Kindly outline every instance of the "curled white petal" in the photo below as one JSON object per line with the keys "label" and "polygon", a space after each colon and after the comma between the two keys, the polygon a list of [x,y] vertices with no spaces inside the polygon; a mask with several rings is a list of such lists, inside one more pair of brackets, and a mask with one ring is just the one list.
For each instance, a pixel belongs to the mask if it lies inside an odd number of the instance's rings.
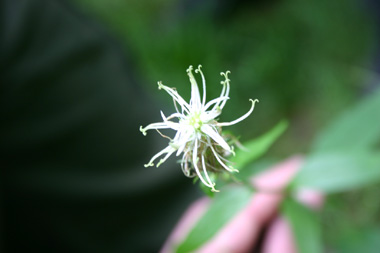
{"label": "curled white petal", "polygon": [[140,131],[144,134],[142,135],[146,135],[146,131],[148,130],[155,129],[169,129],[178,130],[180,126],[179,123],[167,121],[168,122],[162,122],[154,123],[150,124],[144,128],[141,125],[140,127]]}
{"label": "curled white petal", "polygon": [[230,152],[231,152],[231,148],[219,133],[213,129],[212,128],[211,126],[207,125],[202,125],[201,130],[204,133],[209,136],[218,144],[224,149]]}
{"label": "curled white petal", "polygon": [[201,72],[201,67],[203,66],[199,65],[197,69],[195,71],[196,73],[200,73],[202,80],[203,91],[202,106],[206,105],[205,104],[206,98],[206,83],[205,78],[202,71]]}
{"label": "curled white petal", "polygon": [[212,110],[214,111],[210,111],[205,113],[201,115],[201,120],[204,122],[208,122],[215,119],[217,117],[221,114],[221,110]]}
{"label": "curled white petal", "polygon": [[179,95],[177,91],[169,87],[162,84],[162,82],[158,82],[159,89],[163,89],[181,106],[183,110],[189,113],[189,111],[190,105]]}
{"label": "curled white petal", "polygon": [[[228,100],[229,98],[230,97],[222,96],[220,97],[219,97],[209,101],[204,107],[203,110],[206,111],[210,106],[214,104],[217,105],[221,102],[225,101],[223,100]],[[211,110],[216,110],[218,107],[220,110],[219,106],[213,106],[215,107]]]}
{"label": "curled white petal", "polygon": [[201,158],[202,162],[203,171],[209,184],[210,184],[212,189],[210,190],[214,192],[219,192],[219,190],[217,190],[214,188],[215,184],[215,183],[212,182],[208,174],[205,163],[204,155],[203,154]]}
{"label": "curled white petal", "polygon": [[185,150],[187,143],[192,141],[191,135],[194,133],[192,133],[188,131],[188,132],[181,133],[181,136],[176,140],[177,146],[178,144],[178,149],[176,155],[177,156]]}
{"label": "curled white petal", "polygon": [[[222,71],[221,76],[222,74],[225,78],[224,85],[225,83],[226,88],[224,96],[229,96],[230,86],[230,79],[228,77],[228,73],[229,75],[230,71],[226,71],[224,74]],[[220,106],[221,109],[223,109],[226,103],[226,99],[225,102],[224,100]]]}
{"label": "curled white petal", "polygon": [[196,172],[198,176],[204,185],[205,185],[210,188],[213,188],[213,185],[206,182],[199,170],[197,163],[198,163],[198,155],[197,157],[198,143],[196,138],[195,141],[193,152],[193,165]]}
{"label": "curled white petal", "polygon": [[163,163],[170,157],[172,153],[174,153],[176,149],[172,148],[170,149],[168,149],[166,156],[164,158],[160,159],[159,163],[157,163],[156,167],[158,167]]}
{"label": "curled white petal", "polygon": [[191,65],[186,71],[187,71],[191,85],[191,94],[190,107],[195,110],[199,110],[201,107],[201,103],[199,89],[196,81],[194,77],[192,72],[193,68]]}
{"label": "curled white petal", "polygon": [[229,167],[225,164],[223,162],[215,150],[212,146],[211,144],[210,147],[215,157],[219,163],[219,164],[223,165],[221,166],[227,170],[227,171],[232,172],[240,172],[237,170]]}
{"label": "curled white petal", "polygon": [[187,154],[188,156],[189,151],[188,151],[184,153],[182,157],[181,163],[181,167],[184,174],[188,177],[190,177],[190,169],[188,165]]}
{"label": "curled white petal", "polygon": [[[172,148],[174,147],[168,146],[162,150],[152,157],[150,161],[146,164],[143,166],[147,167],[154,166],[154,163],[153,163],[157,158],[166,153],[170,155],[168,156],[167,156],[165,160],[177,149]],[[160,163],[156,166],[158,167],[161,163]]]}
{"label": "curled white petal", "polygon": [[233,125],[245,119],[246,118],[253,112],[255,105],[256,102],[258,102],[260,101],[256,99],[254,100],[250,99],[250,100],[252,103],[250,110],[245,114],[237,119],[233,121],[229,122],[219,123],[217,123],[217,126],[228,126]]}

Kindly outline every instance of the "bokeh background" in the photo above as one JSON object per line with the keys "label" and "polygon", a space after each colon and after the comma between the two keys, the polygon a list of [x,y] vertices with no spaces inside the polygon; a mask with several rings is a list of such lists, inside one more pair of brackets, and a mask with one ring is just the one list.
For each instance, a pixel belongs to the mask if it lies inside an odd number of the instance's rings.
{"label": "bokeh background", "polygon": [[[2,138],[0,150],[4,156],[4,201],[5,205],[4,246],[15,249],[31,244],[55,253],[58,245],[63,252],[74,252],[68,245],[79,246],[78,252],[117,252],[121,250],[158,249],[187,205],[201,192],[176,167],[174,158],[165,167],[144,169],[142,165],[165,145],[166,141],[146,147],[153,140],[141,137],[137,126],[160,120],[159,108],[167,114],[174,110],[171,99],[165,92],[157,90],[157,81],[176,88],[186,99],[190,98],[190,85],[185,70],[191,65],[202,64],[207,83],[207,99],[217,98],[221,89],[221,71],[230,70],[231,87],[230,98],[221,117],[222,122],[235,119],[249,109],[249,98],[260,100],[251,116],[244,121],[229,128],[243,142],[263,134],[282,119],[289,120],[290,127],[263,159],[280,160],[294,154],[307,153],[316,134],[340,113],[379,87],[379,30],[380,4],[375,0],[238,0],[178,0],[55,0],[11,1],[0,2],[2,38],[0,63],[3,111]],[[377,252],[380,247],[380,183],[358,190],[329,196],[320,215],[326,252]],[[78,112],[78,104],[71,105],[73,110],[66,114],[67,101],[86,98],[93,95]],[[103,72],[114,73],[118,88],[112,87],[113,79],[99,74]],[[140,171],[136,177],[124,172],[126,167]],[[120,88],[123,81],[134,84],[133,88]],[[100,126],[94,130],[82,122],[85,117],[87,123]],[[120,110],[111,115],[106,114],[114,107]],[[13,82],[26,85],[5,87]],[[164,186],[170,180],[177,182],[172,186]],[[104,170],[109,167],[112,172],[111,178]],[[57,83],[57,88],[50,89],[49,83]],[[182,191],[184,181],[189,189]],[[144,240],[144,236],[150,239],[150,246]],[[42,179],[33,170],[42,172]],[[146,197],[154,200],[147,204]],[[63,124],[70,119],[73,124]],[[65,61],[65,54],[71,58]]]}
{"label": "bokeh background", "polygon": [[[318,131],[337,115],[379,86],[379,49],[378,44],[379,16],[379,4],[375,1],[341,0],[303,0],[239,1],[225,0],[221,1],[171,0],[141,1],[105,0],[75,0],[80,7],[98,20],[132,53],[145,89],[163,103],[170,105],[171,101],[166,94],[157,90],[156,82],[161,79],[164,84],[178,88],[180,94],[190,98],[190,89],[185,70],[190,65],[202,64],[207,82],[208,98],[216,97],[221,90],[219,71],[231,70],[231,98],[223,112],[223,120],[231,120],[244,113],[249,106],[248,98],[258,98],[260,102],[255,109],[253,115],[240,124],[231,127],[232,131],[240,136],[242,142],[263,133],[283,118],[290,120],[290,128],[271,150],[267,156],[281,158],[297,153],[307,152],[311,142]],[[380,185],[374,185],[363,190],[330,196],[322,213],[323,233],[326,244],[326,252],[376,252],[380,246],[380,200],[378,196]]]}
{"label": "bokeh background", "polygon": [[274,152],[282,155],[306,151],[309,143],[316,131],[343,109],[370,90],[375,73],[370,71],[376,68],[377,45],[374,4],[368,1],[345,0],[331,1],[298,0],[244,1],[185,1],[125,1],[121,0],[101,1],[78,0],[74,2],[104,25],[133,55],[139,74],[147,91],[153,94],[164,103],[170,103],[165,94],[157,91],[157,81],[162,80],[164,84],[175,87],[186,97],[190,95],[189,83],[184,73],[188,66],[202,64],[207,81],[208,99],[219,95],[221,88],[218,84],[222,79],[219,73],[228,70],[232,71],[231,100],[223,111],[226,121],[244,113],[249,106],[248,98],[260,98],[260,103],[255,110],[255,114],[244,123],[232,127],[234,132],[238,132],[247,139],[258,135],[283,118],[290,119],[292,126],[286,137],[274,148]]}

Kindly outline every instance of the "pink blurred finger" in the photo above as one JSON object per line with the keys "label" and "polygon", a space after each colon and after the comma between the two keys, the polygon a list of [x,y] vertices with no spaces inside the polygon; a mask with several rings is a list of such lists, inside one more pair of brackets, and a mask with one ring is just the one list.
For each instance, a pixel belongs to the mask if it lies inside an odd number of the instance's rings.
{"label": "pink blurred finger", "polygon": [[164,245],[160,251],[160,253],[168,253],[173,252],[177,245],[185,239],[190,230],[194,227],[197,222],[203,215],[207,210],[211,200],[205,197],[198,200],[191,205],[183,215],[178,223],[166,241]]}
{"label": "pink blurred finger", "polygon": [[[240,212],[222,229],[207,243],[196,251],[205,253],[212,252],[232,252],[237,253],[242,252],[249,252],[252,248],[258,237],[261,230],[270,220],[274,216],[283,197],[281,192],[287,185],[298,170],[302,162],[301,157],[297,156],[291,158],[256,176],[252,181],[253,184],[258,191],[254,196],[249,204]],[[202,216],[206,210],[209,204],[209,200],[205,198],[194,203],[182,218],[168,239],[161,251],[163,253],[172,252],[173,248],[184,240],[190,230]]]}
{"label": "pink blurred finger", "polygon": [[286,186],[293,177],[299,168],[302,162],[301,157],[297,156],[289,159],[275,166],[271,169],[262,173],[253,179],[252,181],[258,191],[245,209],[243,210],[218,233],[214,238],[201,248],[198,252],[208,253],[209,252],[232,252],[236,253],[243,252],[247,252],[252,248],[258,237],[261,230],[266,224],[275,214],[278,207],[282,199],[281,190],[286,187]]}
{"label": "pink blurred finger", "polygon": [[[269,225],[266,236],[263,246],[263,253],[275,253],[279,252],[288,253],[297,253],[295,240],[290,224],[284,217],[280,216],[275,218],[273,222]],[[297,193],[296,197],[299,202],[313,209],[319,209],[323,204],[324,196],[319,192],[305,189]]]}
{"label": "pink blurred finger", "polygon": [[278,205],[280,203],[281,197],[267,194],[257,194],[251,201],[245,209],[244,209],[236,216],[221,230],[217,234],[215,237],[196,252],[206,253],[213,252],[226,252],[241,253],[249,251],[253,246],[262,228],[269,219],[274,215]]}
{"label": "pink blurred finger", "polygon": [[280,253],[278,252],[287,253],[296,253],[295,243],[292,231],[289,224],[285,219],[281,217],[276,217],[268,228],[262,251],[264,253]]}
{"label": "pink blurred finger", "polygon": [[294,156],[276,165],[269,170],[267,170],[254,177],[251,181],[254,186],[261,192],[269,192],[277,193],[284,189],[292,179],[298,171],[302,164],[303,160],[301,156]]}
{"label": "pink blurred finger", "polygon": [[323,204],[324,200],[324,195],[320,192],[313,190],[305,189],[303,189],[296,193],[296,199],[301,203],[311,208],[316,210],[321,208]]}

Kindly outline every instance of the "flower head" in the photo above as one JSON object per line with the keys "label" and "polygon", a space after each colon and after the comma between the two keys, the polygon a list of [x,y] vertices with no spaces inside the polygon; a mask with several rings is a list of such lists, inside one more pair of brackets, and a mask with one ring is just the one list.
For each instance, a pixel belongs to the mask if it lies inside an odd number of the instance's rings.
{"label": "flower head", "polygon": [[[185,175],[189,177],[198,176],[202,183],[208,187],[213,191],[217,191],[214,183],[209,176],[209,172],[216,172],[221,171],[236,172],[236,170],[229,165],[230,162],[225,158],[231,154],[234,154],[233,147],[229,145],[222,133],[222,127],[235,124],[243,120],[249,116],[254,109],[255,103],[259,101],[250,99],[252,104],[250,110],[245,114],[233,121],[219,123],[217,119],[229,98],[230,84],[228,77],[229,71],[220,74],[226,79],[221,82],[223,86],[220,96],[206,103],[206,82],[200,64],[194,72],[200,74],[202,81],[203,89],[203,93],[201,98],[198,86],[193,74],[193,68],[191,65],[187,70],[191,85],[191,98],[189,104],[182,98],[175,89],[164,85],[158,81],[158,88],[166,91],[173,99],[176,112],[166,117],[161,110],[162,122],[153,123],[143,128],[141,125],[140,130],[145,136],[147,130],[156,129],[171,129],[176,131],[174,138],[170,138],[169,145],[152,157],[152,159],[144,167],[154,166],[154,162],[157,158],[162,157],[156,166],[157,167],[167,160],[174,152],[177,156],[182,155],[181,163],[181,167]],[[176,118],[178,121],[171,121]]]}

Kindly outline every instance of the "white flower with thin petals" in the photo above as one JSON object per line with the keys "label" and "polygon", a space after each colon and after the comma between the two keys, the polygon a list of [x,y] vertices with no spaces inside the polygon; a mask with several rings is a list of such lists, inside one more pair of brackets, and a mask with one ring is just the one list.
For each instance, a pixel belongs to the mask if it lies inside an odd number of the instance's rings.
{"label": "white flower with thin petals", "polygon": [[[229,165],[229,161],[225,157],[233,153],[233,147],[229,145],[221,133],[221,127],[235,124],[243,120],[249,116],[254,109],[255,103],[259,101],[250,99],[252,103],[250,110],[245,114],[234,121],[219,123],[216,119],[221,113],[229,97],[230,85],[228,77],[229,71],[220,74],[226,78],[221,83],[223,86],[220,96],[206,103],[206,84],[204,76],[199,65],[195,72],[201,75],[203,87],[203,94],[201,98],[197,83],[192,72],[193,68],[191,65],[187,70],[191,85],[191,98],[189,104],[180,96],[176,90],[162,84],[162,82],[158,82],[159,89],[163,89],[173,98],[176,112],[167,117],[161,112],[162,122],[150,124],[144,128],[140,126],[140,130],[145,136],[147,130],[154,129],[172,129],[176,131],[174,138],[170,139],[169,145],[154,156],[145,167],[154,166],[154,161],[158,158],[163,156],[157,164],[157,167],[164,162],[174,153],[178,156],[182,154],[181,165],[184,174],[189,177],[198,176],[202,183],[208,187],[213,191],[217,191],[214,183],[209,176],[209,172],[217,172],[222,170],[230,172],[236,172],[236,170]],[[177,122],[171,121],[177,118]]]}

